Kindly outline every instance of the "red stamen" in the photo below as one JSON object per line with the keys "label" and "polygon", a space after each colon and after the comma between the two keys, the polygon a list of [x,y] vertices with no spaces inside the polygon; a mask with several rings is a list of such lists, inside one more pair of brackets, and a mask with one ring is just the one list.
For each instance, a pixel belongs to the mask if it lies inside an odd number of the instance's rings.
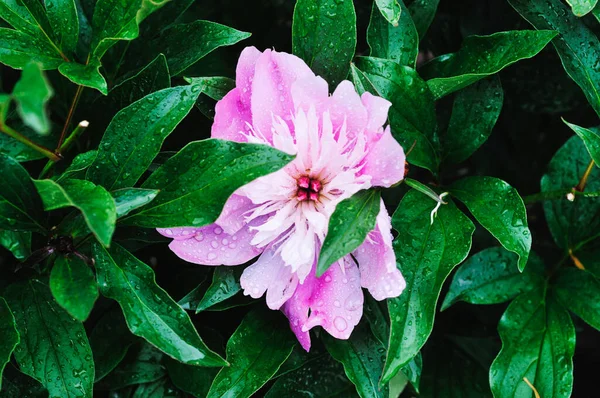
{"label": "red stamen", "polygon": [[320,181],[312,179],[310,182],[310,189],[314,192],[320,192],[322,188],[322,185]]}
{"label": "red stamen", "polygon": [[298,186],[302,188],[308,189],[311,182],[310,178],[306,176],[305,176],[298,178]]}
{"label": "red stamen", "polygon": [[300,189],[297,193],[297,199],[298,201],[302,201],[307,200],[308,196],[308,195],[307,191]]}
{"label": "red stamen", "polygon": [[319,194],[315,192],[310,192],[309,195],[310,200],[315,201],[317,201],[319,198]]}

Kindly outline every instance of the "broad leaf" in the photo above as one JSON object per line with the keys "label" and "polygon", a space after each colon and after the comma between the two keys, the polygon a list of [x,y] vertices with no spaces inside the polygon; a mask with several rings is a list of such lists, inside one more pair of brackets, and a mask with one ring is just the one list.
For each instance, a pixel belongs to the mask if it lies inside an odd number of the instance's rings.
{"label": "broad leaf", "polygon": [[523,379],[526,377],[529,382],[534,385],[540,396],[558,398],[570,396],[573,383],[573,356],[575,349],[575,331],[569,313],[559,304],[549,297],[545,297],[545,288],[537,288],[516,298],[509,306],[499,322],[498,330],[502,343],[502,349],[494,361],[490,369],[490,382],[494,396],[500,397],[511,396],[532,396],[532,391]]}
{"label": "broad leaf", "polygon": [[353,1],[328,0],[297,0],[294,10],[292,32],[292,43],[293,53],[303,59],[314,72],[326,80],[332,90],[348,75],[351,61],[354,55],[357,40],[356,35],[356,15]]}
{"label": "broad leaf", "polygon": [[559,0],[507,0],[517,12],[537,29],[553,29],[560,34],[552,41],[568,75],[580,86],[593,109],[600,115],[600,70],[597,66],[597,61],[600,56],[600,42],[594,32],[581,20],[574,15],[564,3]]}
{"label": "broad leaf", "polygon": [[[19,162],[24,162],[42,159],[46,159],[45,155],[5,134],[1,133],[0,136],[0,152],[9,156]],[[45,136],[39,134],[32,129],[28,127],[20,120],[11,121],[12,128],[31,140],[39,144],[48,148],[54,148],[57,142],[57,137],[51,134]]]}
{"label": "broad leaf", "polygon": [[94,276],[89,265],[76,256],[73,255],[68,257],[62,256],[57,257],[50,275],[50,288],[54,297],[59,305],[65,309],[68,313],[78,320],[83,322],[87,319],[91,311],[98,296],[98,287]]}
{"label": "broad leaf", "polygon": [[499,179],[491,177],[466,177],[452,184],[450,190],[452,195],[463,202],[479,223],[489,231],[506,249],[515,253],[519,256],[518,268],[522,271],[525,267],[531,246],[532,238],[528,227],[526,210],[523,201],[516,190],[507,183]]}
{"label": "broad leaf", "polygon": [[372,93],[381,96],[393,103],[389,113],[390,126],[395,139],[407,150],[413,148],[407,158],[408,162],[435,172],[437,171],[439,160],[437,145],[434,141],[434,133],[436,129],[436,121],[434,99],[426,84],[414,69],[405,66],[401,66],[392,61],[375,58],[366,57],[358,59],[358,66],[378,92]]}
{"label": "broad leaf", "polygon": [[90,151],[78,154],[73,160],[67,169],[57,177],[54,179],[57,183],[67,179],[85,179],[85,173],[87,169],[93,162],[98,153],[95,149]]}
{"label": "broad leaf", "polygon": [[107,246],[109,245],[116,226],[116,220],[117,216],[115,202],[111,195],[102,187],[87,181],[72,179],[62,181],[60,184],[52,180],[47,179],[45,180],[35,180],[35,186],[41,197],[44,204],[44,209],[48,211],[66,207],[74,207],[81,211],[86,223],[90,229],[102,244]]}
{"label": "broad leaf", "polygon": [[55,69],[65,61],[55,49],[45,40],[26,33],[5,28],[0,28],[0,36],[2,39],[0,42],[0,62],[15,69],[22,69],[32,61],[40,64],[43,70]]}
{"label": "broad leaf", "polygon": [[120,111],[113,119],[105,132],[99,147],[97,156],[87,173],[87,179],[105,187],[109,190],[133,186],[149,166],[158,153],[164,140],[190,111],[199,95],[199,87],[193,86],[179,86],[162,90],[148,95]]}
{"label": "broad leaf", "polygon": [[118,218],[125,216],[134,210],[144,206],[149,203],[158,195],[159,191],[154,189],[130,188],[123,188],[112,192],[112,195],[115,201],[116,207],[116,214]]}
{"label": "broad leaf", "polygon": [[351,197],[338,203],[329,221],[328,231],[320,252],[317,267],[317,276],[323,275],[331,265],[356,249],[363,243],[369,232],[374,230],[376,222],[376,218],[380,211],[381,199],[380,191],[375,189],[359,191]]}
{"label": "broad leaf", "polygon": [[232,297],[242,290],[239,282],[242,271],[241,267],[217,267],[214,272],[211,283],[204,295],[195,308],[195,312],[198,313],[226,300]]}
{"label": "broad leaf", "polygon": [[166,375],[166,370],[163,364],[163,354],[148,343],[142,342],[131,347],[122,362],[97,385],[102,389],[120,389],[131,385],[155,382]]}
{"label": "broad leaf", "polygon": [[363,325],[356,328],[348,340],[339,340],[327,335],[323,336],[324,342],[327,349],[331,356],[343,364],[345,373],[355,386],[360,397],[363,398],[388,397],[389,393],[387,384],[380,388],[379,384],[385,360],[385,347],[371,334],[369,329]]}
{"label": "broad leaf", "polygon": [[9,363],[5,369],[3,376],[2,390],[0,392],[0,398],[13,398],[17,397],[30,398],[48,398],[49,395],[47,390],[36,380],[19,371],[16,367]]}
{"label": "broad leaf", "polygon": [[574,268],[564,268],[557,273],[553,288],[559,302],[566,308],[574,313],[593,327],[600,330],[600,303],[597,298],[600,293],[600,281],[591,273],[587,271]]}
{"label": "broad leaf", "polygon": [[10,285],[4,295],[11,304],[22,341],[17,347],[14,354],[22,372],[31,376],[42,383],[52,397],[76,398],[83,397],[92,397],[94,374],[94,364],[90,347],[83,325],[76,321],[61,308],[54,300],[47,285],[35,279],[31,279],[26,282]]}
{"label": "broad leaf", "polygon": [[191,84],[197,84],[202,86],[202,93],[217,101],[222,99],[228,92],[235,88],[235,80],[225,77],[195,77],[193,78],[185,78],[186,81]]}
{"label": "broad leaf", "polygon": [[424,37],[435,16],[437,9],[440,0],[408,0],[406,4],[415,26],[421,39]]}
{"label": "broad leaf", "polygon": [[424,197],[421,193],[411,190],[404,197],[392,218],[392,225],[399,233],[394,243],[398,265],[407,283],[405,290],[398,298],[388,300],[389,315],[392,322],[388,352],[382,381],[388,381],[406,364],[415,357],[431,333],[437,302],[442,285],[454,267],[465,259],[471,247],[471,237],[474,231],[474,225],[451,201],[440,207],[432,225],[430,219],[430,214],[437,203]]}
{"label": "broad leaf", "polygon": [[56,45],[68,53],[74,53],[79,39],[79,22],[76,4],[76,0],[45,0],[44,4],[46,9],[49,22],[53,32],[57,37]]}
{"label": "broad leaf", "polygon": [[227,357],[230,366],[222,368],[214,380],[206,397],[211,398],[227,396],[250,396],[262,387],[277,371],[291,353],[296,341],[287,324],[279,314],[253,311],[247,315],[228,341],[226,349]]}
{"label": "broad leaf", "polygon": [[24,123],[39,133],[45,135],[50,132],[50,122],[46,110],[47,103],[54,93],[38,64],[34,63],[30,63],[24,67],[20,80],[15,85],[12,95],[17,105],[17,110]]}
{"label": "broad leaf", "polygon": [[146,180],[142,186],[144,188],[161,190],[152,203],[123,220],[126,224],[148,227],[202,226],[214,222],[219,215],[226,201],[235,190],[258,177],[277,171],[291,161],[293,157],[266,145],[248,144],[212,139],[190,143],[174,156],[168,160]]}
{"label": "broad leaf", "polygon": [[96,262],[97,276],[101,292],[105,296],[116,300],[122,308],[128,326],[132,333],[143,338],[170,356],[184,363],[205,366],[222,366],[227,363],[213,352],[203,343],[185,311],[161,288],[156,284],[154,273],[150,267],[140,261],[127,251],[116,244],[109,250],[98,244],[93,244],[92,248]]}
{"label": "broad leaf", "polygon": [[17,328],[14,316],[5,299],[0,296],[0,389],[2,386],[2,376],[5,366],[9,361],[14,350],[20,341],[20,337]]}
{"label": "broad leaf", "polygon": [[395,4],[399,4],[402,9],[399,22],[395,26],[390,24],[381,14],[374,3],[372,8],[370,21],[367,32],[367,41],[371,50],[370,56],[375,57],[388,59],[403,65],[409,66],[415,69],[418,52],[419,36],[409,13],[402,0],[393,0]]}
{"label": "broad leaf", "polygon": [[591,128],[585,128],[566,122],[563,118],[563,122],[568,126],[581,138],[585,145],[591,157],[594,161],[599,168],[600,166],[600,136],[599,131],[597,127]]}
{"label": "broad leaf", "polygon": [[66,62],[60,65],[58,69],[61,74],[77,85],[89,87],[99,90],[102,94],[107,95],[108,93],[107,82],[100,72],[99,69],[101,66],[99,62],[92,61],[90,64],[84,65],[72,62]]}
{"label": "broad leaf", "polygon": [[42,217],[42,202],[28,173],[17,161],[1,153],[0,154],[0,173],[3,177],[2,188],[0,191],[0,225],[11,230],[21,230],[42,232],[46,229],[39,223]]}
{"label": "broad leaf", "polygon": [[512,31],[500,32],[487,36],[470,36],[464,40],[461,48],[458,52],[439,57],[430,62],[420,72],[428,79],[427,83],[437,100],[438,99],[469,85],[483,78],[496,73],[508,66],[520,60],[533,57],[543,49],[558,33],[551,31],[535,31],[523,30],[521,31]]}
{"label": "broad leaf", "polygon": [[213,381],[219,369],[186,365],[171,359],[167,359],[166,366],[169,377],[174,384],[180,389],[196,397],[206,397]]}
{"label": "broad leaf", "polygon": [[402,0],[375,0],[374,4],[378,10],[388,23],[394,26],[399,26],[399,21],[402,15],[406,10],[402,9],[400,2]]}
{"label": "broad leaf", "polygon": [[541,286],[545,283],[544,274],[544,265],[541,259],[532,253],[524,272],[520,272],[517,265],[517,256],[499,247],[494,247],[483,250],[472,256],[460,266],[453,278],[441,309],[444,310],[460,300],[473,304],[495,304],[508,301],[522,293]]}
{"label": "broad leaf", "polygon": [[443,137],[444,162],[459,163],[470,157],[489,137],[501,111],[504,97],[499,77],[494,75],[465,88],[458,93],[454,101],[451,118],[446,133]]}
{"label": "broad leaf", "polygon": [[581,17],[587,14],[593,10],[598,2],[598,0],[567,0],[567,2],[571,7],[573,12],[577,17]]}
{"label": "broad leaf", "polygon": [[2,246],[11,252],[17,259],[22,260],[28,257],[31,253],[31,240],[32,236],[31,232],[25,231],[20,231],[0,230],[0,246]]}

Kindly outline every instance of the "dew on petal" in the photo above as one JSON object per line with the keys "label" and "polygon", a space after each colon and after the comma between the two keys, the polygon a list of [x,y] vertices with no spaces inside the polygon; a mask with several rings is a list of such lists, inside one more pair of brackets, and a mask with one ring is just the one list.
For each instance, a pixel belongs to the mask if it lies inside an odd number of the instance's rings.
{"label": "dew on petal", "polygon": [[341,332],[345,331],[347,328],[347,322],[344,318],[340,317],[336,317],[334,320],[334,325],[337,330]]}

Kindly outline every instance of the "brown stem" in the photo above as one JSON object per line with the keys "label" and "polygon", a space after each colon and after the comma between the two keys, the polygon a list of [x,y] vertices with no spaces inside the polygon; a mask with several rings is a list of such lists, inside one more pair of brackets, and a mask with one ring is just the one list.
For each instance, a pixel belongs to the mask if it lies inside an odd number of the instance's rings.
{"label": "brown stem", "polygon": [[83,85],[79,85],[76,92],[71,105],[68,113],[67,118],[63,127],[59,141],[56,148],[56,151],[59,151],[63,143],[68,129],[72,119],[83,89]]}
{"label": "brown stem", "polygon": [[591,160],[586,170],[580,180],[578,184],[575,188],[576,191],[583,192],[587,183],[588,178],[592,171],[595,164],[594,160]]}
{"label": "brown stem", "polygon": [[49,149],[34,142],[27,137],[18,132],[6,125],[0,123],[0,131],[29,147],[37,151],[47,157],[54,162],[60,160],[61,157]]}

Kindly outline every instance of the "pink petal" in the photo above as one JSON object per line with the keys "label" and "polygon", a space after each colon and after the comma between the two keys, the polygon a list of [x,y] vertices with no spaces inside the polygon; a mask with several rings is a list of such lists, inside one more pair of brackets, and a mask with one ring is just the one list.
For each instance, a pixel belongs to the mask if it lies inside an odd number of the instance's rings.
{"label": "pink petal", "polygon": [[246,196],[240,195],[234,193],[234,194],[229,197],[219,217],[214,223],[218,225],[227,233],[233,235],[245,225],[245,221],[244,214],[256,207]]}
{"label": "pink petal", "polygon": [[249,295],[253,298],[259,298],[267,291],[267,305],[272,309],[279,309],[293,294],[299,281],[291,269],[291,267],[285,265],[278,252],[276,247],[272,245],[267,248],[256,262],[245,269],[240,279],[240,283],[245,295]]}
{"label": "pink petal", "polygon": [[360,97],[355,90],[354,86],[351,82],[344,80],[337,87],[330,99],[330,116],[335,130],[343,125],[344,121],[346,121],[348,133],[349,137],[363,131],[367,124],[367,111],[362,102]]}
{"label": "pink petal", "polygon": [[241,90],[240,95],[241,102],[245,104],[249,108],[252,90],[252,82],[254,77],[256,64],[257,60],[262,54],[259,50],[254,47],[246,47],[240,55],[236,69],[236,87]]}
{"label": "pink petal", "polygon": [[391,105],[389,101],[377,96],[375,96],[368,92],[364,92],[361,97],[361,101],[367,110],[368,115],[368,119],[366,127],[366,130],[370,132],[377,132],[386,123],[388,116],[388,111]]}
{"label": "pink petal", "polygon": [[370,233],[365,241],[353,254],[359,264],[361,283],[362,287],[367,288],[373,297],[377,300],[400,296],[406,285],[405,280],[396,265],[396,257],[392,247],[392,239],[390,219],[382,200],[380,212],[378,215],[376,228]]}
{"label": "pink petal", "polygon": [[250,231],[248,225],[240,229],[234,234],[228,234],[224,232],[223,228],[216,224],[212,224],[197,230],[193,237],[183,240],[173,240],[169,246],[176,255],[185,260],[192,263],[208,265],[235,265],[242,264],[257,256],[262,251],[249,244],[255,233]]}
{"label": "pink petal", "polygon": [[284,314],[288,317],[291,329],[295,334],[302,347],[308,352],[311,346],[310,332],[302,330],[304,325],[307,321],[310,308],[311,297],[317,281],[313,273],[306,278],[303,284],[299,284],[291,298],[285,302],[281,309]]}
{"label": "pink petal", "polygon": [[177,240],[184,240],[189,239],[194,236],[197,232],[201,230],[201,228],[191,227],[178,227],[174,228],[157,228],[157,231],[163,236]]}
{"label": "pink petal", "polygon": [[301,330],[305,332],[316,326],[320,325],[332,336],[341,339],[348,339],[353,329],[358,323],[362,316],[364,299],[360,284],[360,277],[358,268],[350,256],[343,258],[344,268],[340,267],[340,263],[335,263],[315,282],[316,286],[311,297],[311,314]]}
{"label": "pink petal", "polygon": [[270,142],[273,116],[279,116],[284,120],[289,120],[294,112],[291,91],[292,83],[298,79],[315,76],[314,74],[302,60],[294,55],[267,50],[257,59],[252,85],[251,104],[253,127]]}
{"label": "pink petal", "polygon": [[211,137],[239,142],[247,142],[247,139],[243,132],[247,132],[249,128],[247,123],[251,123],[251,118],[250,105],[242,103],[240,88],[233,88],[224,98],[217,102],[215,109],[215,116],[211,131]]}
{"label": "pink petal", "polygon": [[326,81],[319,76],[311,76],[295,81],[291,86],[291,93],[294,105],[296,111],[302,109],[307,113],[311,105],[318,109],[322,109],[323,105],[327,102],[329,98],[328,85]]}
{"label": "pink petal", "polygon": [[378,186],[388,187],[400,181],[404,178],[405,162],[405,157],[403,149],[397,141],[392,137],[389,126],[383,132],[375,137],[377,141],[371,144],[365,160],[366,161],[363,173],[372,176],[371,185]]}

